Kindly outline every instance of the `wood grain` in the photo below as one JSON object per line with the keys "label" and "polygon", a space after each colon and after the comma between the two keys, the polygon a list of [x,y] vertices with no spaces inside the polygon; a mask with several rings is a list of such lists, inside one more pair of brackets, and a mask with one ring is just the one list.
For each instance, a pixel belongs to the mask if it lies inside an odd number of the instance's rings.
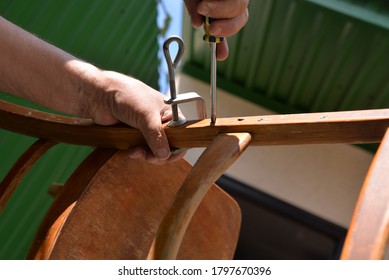
{"label": "wood grain", "polygon": [[148,259],[175,259],[179,250],[183,237],[192,218],[203,198],[213,184],[239,157],[249,144],[251,139],[251,135],[247,133],[231,133],[218,135],[202,154],[187,176],[163,219],[149,255]]}
{"label": "wood grain", "polygon": [[[117,151],[99,170],[80,195],[76,192],[71,200],[69,195],[65,193],[59,195],[55,203],[62,203],[62,199],[68,200],[67,207],[61,207],[64,214],[56,219],[49,219],[42,225],[45,230],[41,232],[44,241],[39,243],[41,249],[32,251],[31,258],[52,259],[146,259],[155,235],[167,209],[191,168],[190,164],[183,160],[161,166],[149,164],[143,161],[129,159],[125,151]],[[236,202],[228,195],[213,184],[202,201],[188,228],[178,255],[177,259],[232,259],[236,247],[240,226],[240,210]],[[79,188],[68,181],[64,189]]]}
{"label": "wood grain", "polygon": [[[165,126],[165,130],[171,146],[177,148],[207,147],[219,133],[225,133],[246,132],[251,134],[252,138],[250,145],[285,145],[335,143],[346,143],[350,144],[365,143],[379,143],[389,125],[389,109],[375,110],[298,114],[223,118],[218,118],[216,125],[211,125],[209,119],[198,121],[189,121],[184,125],[172,128]],[[0,100],[0,127],[9,130],[31,136],[58,142],[99,147],[125,149],[136,145],[145,144],[145,140],[139,130],[121,124],[112,126],[97,126],[91,120],[62,117],[28,109],[12,104]]]}
{"label": "wood grain", "polygon": [[68,179],[65,185],[52,204],[45,216],[38,230],[27,256],[28,259],[45,259],[50,256],[58,237],[58,234],[65,223],[68,216],[87,187],[96,174],[100,169],[116,151],[112,149],[95,149],[77,168]]}
{"label": "wood grain", "polygon": [[[115,151],[146,143],[140,131],[122,124],[111,126],[98,126],[90,120],[54,115],[0,101],[0,128],[42,139],[37,141],[20,159],[0,187],[0,207],[4,205],[18,183],[37,159],[56,142],[99,147],[74,173],[46,216],[30,252],[30,258],[93,258],[97,259],[146,258],[153,240],[157,241],[150,256],[157,258],[174,258],[179,242],[168,241],[172,236],[179,241],[183,232],[177,233],[177,226],[186,227],[187,219],[176,221],[175,214],[192,216],[193,210],[187,210],[186,193],[176,205],[172,200],[182,183],[184,191],[195,196],[195,204],[201,201],[202,190],[196,194],[196,185],[207,185],[214,177],[235,160],[234,148],[249,145],[281,145],[343,143],[349,144],[382,142],[372,164],[362,190],[342,254],[342,259],[381,259],[389,237],[389,137],[389,109],[356,111],[224,118],[218,118],[217,123],[211,126],[209,119],[198,121],[189,121],[184,125],[172,128],[164,126],[171,146],[177,148],[209,147],[200,163],[189,174],[190,166],[182,160],[172,167],[174,176],[169,176],[168,169],[149,165],[143,162],[133,161],[124,156],[124,151]],[[202,257],[209,259],[231,258],[235,247],[240,223],[239,210],[232,200],[213,185],[193,217],[178,253],[178,258],[189,259]],[[224,136],[234,134],[238,138],[246,139],[244,145],[232,146],[226,150],[233,154],[222,154],[228,145]],[[173,206],[175,215],[167,215],[169,221],[162,227],[162,237],[158,242],[154,237],[171,202]],[[128,213],[132,215],[128,222],[122,220]],[[132,192],[128,192],[128,184],[132,185]],[[219,239],[223,232],[227,240]],[[129,170],[135,171],[132,176],[127,174]],[[137,193],[142,188],[146,193]],[[172,223],[176,229],[171,231]],[[118,230],[111,231],[110,226]]]}
{"label": "wood grain", "polygon": [[389,234],[389,142],[389,130],[388,130],[376,154],[370,167],[361,192],[357,204],[341,256],[342,259],[383,259],[388,242]]}

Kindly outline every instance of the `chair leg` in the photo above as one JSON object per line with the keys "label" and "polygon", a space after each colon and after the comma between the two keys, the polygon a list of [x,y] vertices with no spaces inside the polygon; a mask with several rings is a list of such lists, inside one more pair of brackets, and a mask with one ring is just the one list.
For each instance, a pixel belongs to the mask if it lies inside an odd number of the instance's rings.
{"label": "chair leg", "polygon": [[183,237],[194,213],[205,195],[211,186],[236,160],[246,148],[249,144],[252,136],[248,133],[228,133],[218,135],[202,154],[186,178],[163,219],[149,254],[148,259],[175,259],[177,255]]}

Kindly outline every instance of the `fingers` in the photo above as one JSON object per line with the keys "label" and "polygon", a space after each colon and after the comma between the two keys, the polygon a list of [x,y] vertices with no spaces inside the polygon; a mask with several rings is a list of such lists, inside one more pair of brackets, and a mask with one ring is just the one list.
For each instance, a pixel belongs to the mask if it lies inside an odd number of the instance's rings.
{"label": "fingers", "polygon": [[238,16],[239,15],[244,13],[247,8],[249,1],[247,0],[204,0],[199,3],[197,9],[198,13],[204,16],[212,17],[218,19],[230,19]]}
{"label": "fingers", "polygon": [[[129,149],[129,157],[133,159],[140,159],[148,162],[154,164],[163,164],[167,162],[172,162],[176,161],[180,159],[185,155],[186,151],[185,149],[181,149],[170,151],[169,144],[163,126],[161,122],[155,122],[155,128],[153,125],[155,118],[151,118],[148,122],[146,117],[146,121],[149,125],[142,126],[141,130],[147,142],[148,146],[140,146],[134,147]],[[172,119],[172,114],[170,106],[168,106],[161,111],[160,118],[162,122],[165,122]],[[179,113],[180,118],[184,118],[184,116],[180,110]]]}
{"label": "fingers", "polygon": [[228,55],[229,55],[229,51],[228,47],[227,38],[224,38],[224,39],[221,43],[217,44],[216,48],[217,48],[216,52],[216,56],[217,60],[222,61],[226,59],[227,59]]}
{"label": "fingers", "polygon": [[199,3],[202,0],[186,0],[184,1],[189,14],[191,18],[191,22],[193,27],[196,28],[198,28],[202,26],[203,22],[203,16],[197,12],[197,7]]}
{"label": "fingers", "polygon": [[170,153],[169,144],[164,130],[160,122],[155,124],[149,123],[148,127],[142,126],[140,129],[145,138],[147,143],[156,159],[160,161],[164,161],[168,159],[170,155]]}
{"label": "fingers", "polygon": [[[163,103],[157,102],[160,105],[159,114],[157,110],[151,110],[140,119],[144,120],[137,125],[142,133],[148,145],[149,146],[138,146],[130,149],[129,154],[130,158],[143,160],[153,164],[161,164],[175,161],[183,157],[185,153],[181,152],[171,152],[169,143],[165,132],[163,123],[171,120],[172,116],[171,107]],[[184,118],[183,114],[179,110],[179,117]]]}
{"label": "fingers", "polygon": [[162,164],[176,161],[182,158],[183,158],[186,153],[186,149],[178,152],[174,152],[165,160],[160,160],[154,156],[149,147],[143,146],[135,146],[137,147],[133,147],[128,150],[128,156],[132,159],[137,159],[146,161],[153,164]]}
{"label": "fingers", "polygon": [[[188,12],[191,17],[192,26],[196,28],[200,27],[203,23],[203,17],[206,16],[217,19],[216,21],[212,22],[209,30],[211,35],[221,37],[228,37],[233,35],[240,31],[247,22],[249,17],[248,8],[249,0],[185,0],[185,4],[187,8]],[[223,43],[218,44],[217,49],[217,60],[224,60],[228,57],[229,51],[226,39]]]}
{"label": "fingers", "polygon": [[[91,116],[97,124],[106,125],[114,124],[120,121],[140,130],[146,141],[147,145],[129,148],[129,158],[141,159],[151,163],[158,164],[175,161],[183,157],[185,153],[180,151],[171,152],[169,143],[164,128],[164,123],[172,118],[171,106],[165,104],[163,95],[157,91],[138,80],[116,72],[110,71],[102,71],[102,77],[98,80],[102,83],[103,95],[100,91],[94,96]],[[179,111],[179,117],[184,118],[183,114]]]}
{"label": "fingers", "polygon": [[210,31],[211,35],[215,36],[226,37],[231,36],[235,34],[240,31],[243,26],[247,23],[249,15],[247,7],[248,3],[248,0],[226,0],[222,1],[214,0],[207,1],[203,1],[199,3],[197,10],[198,13],[204,16],[208,16],[213,18],[218,19],[211,24]]}
{"label": "fingers", "polygon": [[97,123],[105,125],[110,124],[106,120],[112,119],[117,121],[118,120],[140,130],[144,137],[150,149],[140,148],[135,148],[130,151],[131,157],[140,158],[152,162],[166,162],[171,156],[170,148],[163,124],[162,123],[172,118],[171,107],[165,104],[163,95],[140,81],[118,73],[110,71],[104,71],[107,84],[105,98],[101,98],[103,104],[95,107],[98,108],[94,112],[94,118]]}
{"label": "fingers", "polygon": [[219,19],[211,23],[210,30],[211,35],[221,37],[228,37],[233,35],[240,31],[244,26],[247,22],[248,18],[248,12],[247,10],[243,13],[238,15],[238,16],[228,19]]}
{"label": "fingers", "polygon": [[221,36],[226,37],[235,34],[247,23],[249,15],[248,10],[248,6],[249,0],[202,0],[204,1],[196,0],[185,0],[185,4],[189,13],[193,27],[198,28],[203,24],[203,17],[206,16],[214,18],[219,20],[212,23],[210,30],[211,34],[215,36]]}

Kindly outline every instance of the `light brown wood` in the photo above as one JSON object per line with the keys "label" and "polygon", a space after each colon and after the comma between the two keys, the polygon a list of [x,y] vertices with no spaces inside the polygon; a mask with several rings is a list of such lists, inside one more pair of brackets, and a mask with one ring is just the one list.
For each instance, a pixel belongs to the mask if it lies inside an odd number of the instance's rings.
{"label": "light brown wood", "polygon": [[148,259],[175,259],[178,253],[181,243],[181,241],[196,210],[211,186],[239,157],[250,143],[251,135],[247,133],[235,133],[231,134],[220,134],[215,139],[206,149],[193,167],[183,183],[162,221],[154,243],[149,255]]}
{"label": "light brown wood", "polygon": [[[219,133],[224,133],[246,132],[252,134],[251,146],[266,145],[289,145],[304,144],[345,143],[353,144],[362,143],[376,143],[380,142],[389,124],[389,109],[373,110],[342,112],[260,116],[247,117],[219,118],[215,125],[211,125],[209,119],[198,121],[189,121],[180,127],[164,127],[171,147],[180,148],[207,147]],[[107,148],[125,149],[135,145],[146,144],[140,131],[121,124],[107,127],[95,125],[89,120],[57,116],[25,108],[0,101],[0,127],[6,129],[34,137],[46,139],[56,142],[61,142],[79,145],[84,145]]]}
{"label": "light brown wood", "polygon": [[347,236],[341,258],[344,259],[382,259],[388,244],[389,232],[389,129],[386,134],[374,158],[369,170],[361,192]]}
{"label": "light brown wood", "polygon": [[34,258],[43,259],[50,255],[58,236],[58,232],[66,221],[68,215],[79,198],[80,198],[90,182],[103,165],[109,160],[116,151],[112,149],[96,149],[80,164],[67,181],[60,194],[56,198],[45,216],[30,248],[27,258],[32,259]]}
{"label": "light brown wood", "polygon": [[[129,159],[125,151],[118,151],[100,168],[88,185],[84,187],[77,199],[69,199],[68,195],[64,193],[59,195],[55,203],[61,203],[62,199],[67,200],[69,205],[58,218],[49,220],[47,224],[43,224],[46,234],[42,234],[44,240],[40,244],[40,249],[30,253],[30,258],[51,259],[145,259],[150,249],[153,240],[165,213],[174,196],[192,167],[183,160],[161,166],[154,165],[141,161]],[[201,203],[189,226],[187,233],[184,237],[181,249],[178,255],[178,259],[229,259],[233,256],[239,234],[240,222],[240,212],[236,202],[220,189],[213,185]],[[77,186],[67,182],[64,189],[77,188]]]}
{"label": "light brown wood", "polygon": [[31,168],[39,159],[45,152],[56,144],[53,142],[39,139],[34,143],[26,150],[9,171],[5,177],[0,183],[0,212],[3,210],[9,199],[12,195],[20,183]]}
{"label": "light brown wood", "polygon": [[[16,185],[32,165],[53,143],[60,142],[98,147],[79,167],[70,178],[48,213],[38,232],[29,254],[30,258],[69,259],[141,259],[146,258],[164,216],[190,169],[189,165],[184,161],[162,167],[128,159],[123,151],[116,150],[144,143],[144,139],[139,131],[122,124],[106,127],[96,125],[89,120],[52,115],[0,101],[0,128],[43,139],[38,141],[17,163],[0,187],[3,203],[12,193]],[[231,134],[251,135],[250,145],[285,145],[331,143],[380,143],[389,126],[389,110],[378,110],[248,117],[236,118],[219,118],[216,125],[211,125],[209,120],[189,121],[183,126],[173,128],[165,127],[171,146],[178,148],[207,147],[220,135]],[[342,254],[342,259],[376,259],[381,258],[388,240],[389,177],[387,173],[389,162],[389,141],[386,135],[374,160],[363,187]],[[178,252],[178,259],[227,259],[232,257],[239,231],[239,210],[235,202],[216,186],[212,186],[195,213]],[[200,184],[203,176],[208,180],[206,170],[196,167],[184,185],[192,181]],[[170,258],[172,253],[158,255],[152,253],[159,258]],[[216,160],[223,161],[221,156],[214,156]],[[156,252],[166,252],[165,248]],[[213,158],[209,154],[204,158]],[[172,169],[174,176],[169,175]],[[173,249],[179,248],[176,243]]]}

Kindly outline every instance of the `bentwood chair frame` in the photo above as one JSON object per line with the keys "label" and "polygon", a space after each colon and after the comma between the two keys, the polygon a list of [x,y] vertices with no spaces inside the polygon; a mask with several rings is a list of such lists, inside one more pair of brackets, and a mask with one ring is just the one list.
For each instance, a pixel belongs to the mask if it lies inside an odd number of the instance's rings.
{"label": "bentwood chair frame", "polygon": [[[188,122],[180,127],[164,127],[171,146],[177,148],[208,147],[193,167],[183,161],[163,167],[157,167],[141,162],[128,159],[125,154],[125,148],[146,143],[139,131],[124,125],[106,126],[95,125],[91,120],[65,117],[42,112],[0,101],[0,128],[35,137],[38,139],[20,158],[1,183],[0,192],[0,206],[3,208],[19,183],[35,162],[49,149],[57,143],[67,143],[96,147],[90,156],[80,165],[67,182],[43,221],[29,253],[29,258],[108,258],[191,259],[232,258],[239,233],[240,217],[239,207],[230,197],[214,185],[217,178],[231,166],[248,145],[294,145],[332,143],[380,143],[360,194],[342,253],[341,259],[383,259],[388,240],[389,224],[389,109],[375,110],[225,118],[219,118],[216,124],[210,124],[209,119]],[[124,216],[113,219],[111,215],[125,215],[129,212],[133,212],[133,219]],[[131,169],[140,176],[127,176],[125,171]],[[123,226],[113,220],[122,221],[128,219],[130,224]],[[161,191],[161,185],[168,188],[162,195],[155,190]],[[132,194],[127,197],[128,185],[132,185]],[[91,236],[86,237],[86,231],[94,235],[91,242]]]}

